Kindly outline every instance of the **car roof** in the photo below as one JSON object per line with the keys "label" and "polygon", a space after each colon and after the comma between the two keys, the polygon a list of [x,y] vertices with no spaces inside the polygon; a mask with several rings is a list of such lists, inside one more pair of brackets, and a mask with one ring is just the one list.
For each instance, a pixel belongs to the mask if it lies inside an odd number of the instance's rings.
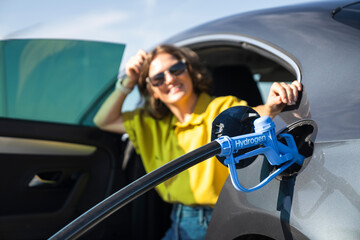
{"label": "car roof", "polygon": [[[175,43],[187,39],[204,35],[230,33],[244,35],[249,35],[255,37],[264,38],[282,46],[287,43],[286,39],[291,39],[292,35],[288,35],[294,28],[294,33],[298,32],[301,28],[305,27],[309,24],[319,26],[331,26],[331,22],[327,20],[332,17],[332,12],[337,9],[347,5],[355,1],[322,1],[320,2],[312,2],[253,11],[238,14],[211,21],[187,30],[176,35],[166,40],[169,43]],[[327,34],[322,36],[327,38]],[[275,32],[279,35],[274,35]]]}
{"label": "car roof", "polygon": [[[198,41],[210,41],[217,36],[244,36],[273,47],[284,53],[295,61],[300,69],[301,80],[307,91],[311,110],[311,117],[320,125],[318,140],[325,140],[354,139],[360,137],[360,129],[354,132],[354,126],[357,126],[360,115],[358,108],[360,104],[360,96],[357,85],[360,74],[360,69],[358,65],[360,61],[360,29],[353,25],[334,19],[334,15],[345,8],[354,1],[323,1],[261,10],[238,14],[213,21],[190,29],[172,37],[164,42],[168,43],[182,45]],[[350,13],[355,15],[350,16],[358,27],[360,22],[360,12],[356,9]],[[356,7],[359,8],[360,3],[356,2]]]}

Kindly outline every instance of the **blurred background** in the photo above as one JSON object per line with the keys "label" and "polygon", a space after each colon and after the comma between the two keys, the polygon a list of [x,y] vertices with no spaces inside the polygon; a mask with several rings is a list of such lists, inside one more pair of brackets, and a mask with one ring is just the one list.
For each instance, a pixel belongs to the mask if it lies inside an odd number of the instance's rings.
{"label": "blurred background", "polygon": [[31,0],[0,0],[0,39],[27,38],[54,38],[100,40],[105,41],[125,43],[126,48],[122,63],[124,65],[127,59],[136,53],[139,48],[148,50],[160,42],[181,31],[215,19],[243,12],[266,8],[275,7],[312,1],[312,0],[187,0],[178,1],[164,0],[86,0]]}

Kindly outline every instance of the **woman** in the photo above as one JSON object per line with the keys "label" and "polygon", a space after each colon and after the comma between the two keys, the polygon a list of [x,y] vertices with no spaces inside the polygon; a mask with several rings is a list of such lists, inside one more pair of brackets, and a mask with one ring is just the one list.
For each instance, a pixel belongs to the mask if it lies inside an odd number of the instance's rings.
{"label": "woman", "polygon": [[[188,48],[180,48],[169,45],[160,45],[148,54],[143,50],[139,50],[136,56],[132,57],[126,65],[126,78],[119,80],[116,85],[116,89],[105,102],[95,117],[94,122],[102,129],[120,133],[127,132],[134,145],[136,152],[140,154],[146,171],[150,172],[168,162],[209,142],[212,121],[219,113],[232,106],[246,105],[246,102],[231,96],[214,98],[209,95],[211,87],[211,81],[206,72],[199,62],[198,56]],[[221,164],[214,157],[192,167],[161,184],[156,188],[163,200],[174,204],[172,215],[172,226],[165,235],[164,239],[203,239],[211,216],[212,208],[215,204],[223,184],[228,176],[228,169]],[[266,104],[253,108],[262,116],[267,115],[273,118],[288,104],[295,102],[302,85],[295,80],[292,84],[274,83],[272,87]],[[121,109],[126,96],[137,85],[145,101],[144,106],[131,112],[122,113]]]}

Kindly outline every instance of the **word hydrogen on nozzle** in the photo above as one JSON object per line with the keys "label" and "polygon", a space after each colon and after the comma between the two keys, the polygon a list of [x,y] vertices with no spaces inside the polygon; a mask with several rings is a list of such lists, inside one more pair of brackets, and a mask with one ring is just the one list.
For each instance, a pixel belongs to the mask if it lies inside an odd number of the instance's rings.
{"label": "word hydrogen on nozzle", "polygon": [[250,137],[242,140],[240,139],[235,141],[235,147],[241,149],[253,146],[266,141],[266,136],[258,136],[254,137]]}

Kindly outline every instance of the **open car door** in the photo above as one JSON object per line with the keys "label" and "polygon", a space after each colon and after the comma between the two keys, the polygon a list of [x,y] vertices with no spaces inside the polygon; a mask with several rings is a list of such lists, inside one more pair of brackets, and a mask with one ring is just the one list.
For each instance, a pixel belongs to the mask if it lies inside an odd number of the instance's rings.
{"label": "open car door", "polygon": [[[143,173],[141,163],[134,153],[131,167],[124,165],[123,159],[127,141],[123,136],[102,131],[93,126],[92,118],[106,93],[112,90],[125,45],[119,44],[86,41],[43,39],[23,40],[6,40],[0,42],[0,161],[1,165],[0,184],[1,197],[0,218],[0,239],[45,239],[49,237],[85,211]],[[91,239],[137,239],[141,238],[133,223],[148,224],[146,218],[146,205],[142,204],[123,209],[90,232]],[[142,233],[152,236],[146,230]],[[143,215],[135,214],[141,210]]]}

